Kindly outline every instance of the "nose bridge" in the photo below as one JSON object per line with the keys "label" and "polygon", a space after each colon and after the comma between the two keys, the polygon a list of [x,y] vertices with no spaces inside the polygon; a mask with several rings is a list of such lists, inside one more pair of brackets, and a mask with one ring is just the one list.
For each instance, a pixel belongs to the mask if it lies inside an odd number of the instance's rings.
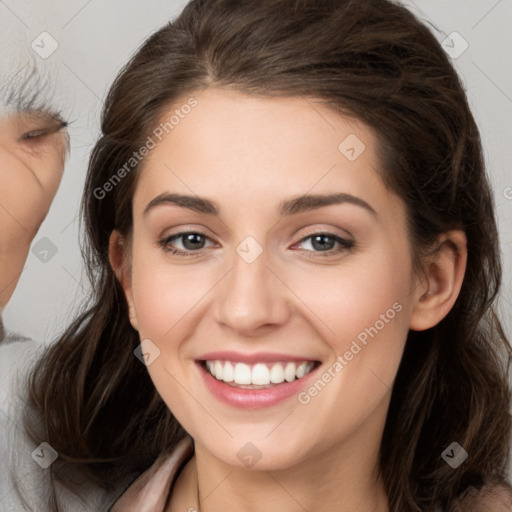
{"label": "nose bridge", "polygon": [[241,332],[246,331],[246,334],[264,325],[279,324],[283,323],[289,314],[285,289],[269,269],[269,253],[253,237],[247,237],[237,247],[232,259],[232,268],[224,281],[217,298],[217,320],[232,329]]}

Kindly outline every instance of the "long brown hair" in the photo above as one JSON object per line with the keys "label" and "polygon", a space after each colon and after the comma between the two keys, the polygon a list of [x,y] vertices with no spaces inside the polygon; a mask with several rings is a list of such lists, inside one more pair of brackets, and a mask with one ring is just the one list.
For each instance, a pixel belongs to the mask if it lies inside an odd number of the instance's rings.
{"label": "long brown hair", "polygon": [[[114,485],[121,475],[135,474],[149,467],[159,454],[173,447],[184,432],[158,394],[146,370],[132,352],[141,342],[128,320],[127,304],[108,260],[109,235],[115,228],[128,237],[132,226],[131,206],[138,170],[137,165],[104,194],[97,193],[142,145],[165,111],[179,99],[212,84],[259,96],[299,96],[315,98],[341,114],[357,117],[372,127],[378,137],[383,179],[406,205],[413,252],[419,269],[422,251],[432,246],[439,234],[455,228],[465,230],[468,242],[468,264],[460,296],[445,320],[425,332],[410,332],[393,391],[380,454],[380,466],[392,511],[431,511],[451,508],[465,491],[504,480],[510,442],[510,392],[507,381],[512,351],[493,308],[500,284],[501,272],[493,200],[484,167],[479,133],[458,76],[433,34],[404,7],[387,0],[192,0],[178,18],[150,36],[117,77],[105,102],[100,137],[91,155],[82,207],[86,235],[84,254],[94,294],[85,311],[44,354],[30,378],[31,406],[42,417],[44,430],[40,433],[27,419],[27,429],[52,445],[61,457],[50,467],[56,479],[65,480],[66,466],[78,465],[105,487]],[[455,440],[470,454],[466,462],[454,471],[440,455]]]}

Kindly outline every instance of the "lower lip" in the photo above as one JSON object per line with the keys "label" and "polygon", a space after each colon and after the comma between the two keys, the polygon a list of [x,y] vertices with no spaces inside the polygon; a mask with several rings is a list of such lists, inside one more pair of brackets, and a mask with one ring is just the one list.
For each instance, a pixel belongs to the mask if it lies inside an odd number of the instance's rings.
{"label": "lower lip", "polygon": [[247,389],[235,387],[218,380],[212,376],[201,363],[197,362],[202,376],[209,391],[219,400],[231,406],[244,409],[259,409],[273,406],[284,400],[293,396],[297,396],[306,386],[307,382],[316,371],[317,367],[303,377],[290,382],[285,382],[270,388],[254,389]]}

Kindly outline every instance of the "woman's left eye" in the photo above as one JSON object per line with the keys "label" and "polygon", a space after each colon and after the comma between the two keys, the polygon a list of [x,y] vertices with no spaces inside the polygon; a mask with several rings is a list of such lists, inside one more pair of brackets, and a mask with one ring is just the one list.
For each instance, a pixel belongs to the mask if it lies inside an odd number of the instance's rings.
{"label": "woman's left eye", "polygon": [[351,241],[330,233],[315,233],[304,238],[294,246],[298,246],[302,245],[304,250],[319,253],[323,253],[327,255],[336,254],[352,248],[354,247],[355,243]]}
{"label": "woman's left eye", "polygon": [[165,250],[174,254],[189,255],[193,252],[206,248],[207,241],[212,241],[205,235],[198,232],[183,232],[165,238],[160,241],[159,244]]}

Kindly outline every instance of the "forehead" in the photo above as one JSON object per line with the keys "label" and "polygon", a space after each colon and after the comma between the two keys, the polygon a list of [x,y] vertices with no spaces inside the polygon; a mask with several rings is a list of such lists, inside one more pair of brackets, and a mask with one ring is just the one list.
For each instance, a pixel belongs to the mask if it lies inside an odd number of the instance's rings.
{"label": "forehead", "polygon": [[51,3],[49,4],[28,0],[23,4],[8,8],[0,2],[0,46],[1,50],[0,69],[0,115],[30,111],[49,110],[53,111],[60,110],[62,101],[62,88],[58,86],[61,80],[59,76],[59,63],[57,59],[43,59],[34,52],[31,45],[35,35],[32,25],[38,26],[45,23]]}
{"label": "forehead", "polygon": [[277,196],[337,191],[365,195],[369,200],[374,193],[387,193],[378,172],[380,164],[377,154],[376,137],[372,129],[356,119],[340,115],[313,98],[295,97],[256,97],[220,88],[208,88],[177,100],[161,117],[161,126],[193,96],[197,104],[193,109],[183,108],[186,113],[151,151],[143,164],[136,194],[146,199],[162,192],[162,188],[203,195],[207,192],[232,201],[235,190],[237,200],[253,202],[257,194],[268,199]]}
{"label": "forehead", "polygon": [[0,116],[4,116],[10,114],[29,112],[35,112],[50,109],[52,103],[49,99],[51,88],[50,80],[45,80],[36,67],[31,67],[28,63],[25,67],[21,67],[14,72],[2,77],[0,84]]}

